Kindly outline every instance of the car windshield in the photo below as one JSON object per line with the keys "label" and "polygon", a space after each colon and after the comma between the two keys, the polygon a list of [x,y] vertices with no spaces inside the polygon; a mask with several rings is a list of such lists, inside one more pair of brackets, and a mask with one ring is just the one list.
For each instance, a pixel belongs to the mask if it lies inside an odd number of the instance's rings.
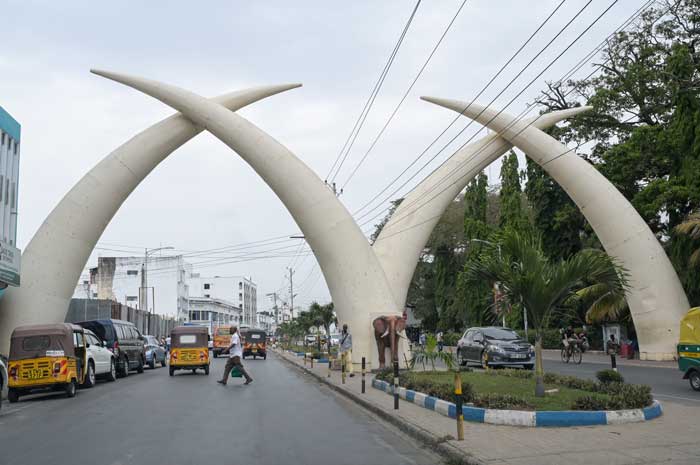
{"label": "car windshield", "polygon": [[487,328],[482,330],[483,333],[486,339],[507,340],[515,340],[520,338],[514,331],[506,329],[494,328]]}

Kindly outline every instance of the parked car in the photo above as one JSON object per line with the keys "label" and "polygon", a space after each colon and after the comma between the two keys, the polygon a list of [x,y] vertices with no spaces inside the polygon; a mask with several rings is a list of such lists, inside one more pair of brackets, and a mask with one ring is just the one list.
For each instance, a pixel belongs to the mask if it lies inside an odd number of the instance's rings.
{"label": "parked car", "polygon": [[134,369],[139,373],[143,373],[146,362],[143,337],[133,323],[126,321],[114,319],[103,319],[80,322],[77,324],[92,331],[104,341],[107,348],[113,353],[117,360],[117,369],[119,376],[124,377],[128,376],[130,370]]}
{"label": "parked car", "polygon": [[477,363],[483,367],[492,366],[521,366],[527,369],[533,369],[535,361],[534,347],[522,338],[514,331],[508,328],[500,327],[477,327],[467,329],[457,344],[457,356],[460,364]]}
{"label": "parked car", "polygon": [[151,369],[155,369],[158,363],[164,368],[166,365],[166,349],[161,345],[156,337],[151,335],[144,335],[144,343],[146,363]]}
{"label": "parked car", "polygon": [[7,360],[4,356],[0,355],[0,407],[1,409],[2,399],[3,395],[7,386],[7,379],[8,381],[7,372]]}
{"label": "parked car", "polygon": [[310,334],[306,335],[304,340],[305,344],[305,345],[316,344],[316,335],[314,334]]}
{"label": "parked car", "polygon": [[117,360],[112,351],[105,347],[104,341],[97,336],[93,331],[85,328],[85,334],[88,363],[87,373],[82,387],[93,387],[97,378],[103,378],[110,382],[116,380],[117,374]]}

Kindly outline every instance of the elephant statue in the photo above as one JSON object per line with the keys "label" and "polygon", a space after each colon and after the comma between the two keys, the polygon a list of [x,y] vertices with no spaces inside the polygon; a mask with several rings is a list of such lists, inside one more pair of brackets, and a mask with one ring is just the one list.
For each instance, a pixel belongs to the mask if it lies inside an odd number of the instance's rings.
{"label": "elephant statue", "polygon": [[373,322],[374,333],[377,344],[378,352],[379,366],[380,370],[385,368],[385,352],[388,347],[391,352],[391,361],[398,361],[398,341],[399,333],[405,330],[406,324],[406,319],[401,315],[391,315],[389,316],[383,316],[376,318]]}

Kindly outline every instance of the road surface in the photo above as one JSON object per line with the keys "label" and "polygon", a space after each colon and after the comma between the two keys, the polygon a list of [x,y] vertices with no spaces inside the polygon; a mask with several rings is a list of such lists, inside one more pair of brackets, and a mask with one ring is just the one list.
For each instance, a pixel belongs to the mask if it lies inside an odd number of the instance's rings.
{"label": "road surface", "polygon": [[223,368],[224,359],[214,359],[211,374],[178,372],[171,378],[166,367],[131,375],[114,383],[99,382],[94,388],[80,391],[74,400],[58,395],[23,400],[15,404],[4,403],[0,415],[0,463],[7,465],[67,465],[97,463],[108,465],[151,464],[195,465],[206,464],[349,464],[435,464],[441,462],[438,457],[353,404],[280,361],[272,353],[267,360],[247,361],[246,365],[255,380],[251,386],[243,386],[241,379],[231,379],[226,388],[215,383]]}

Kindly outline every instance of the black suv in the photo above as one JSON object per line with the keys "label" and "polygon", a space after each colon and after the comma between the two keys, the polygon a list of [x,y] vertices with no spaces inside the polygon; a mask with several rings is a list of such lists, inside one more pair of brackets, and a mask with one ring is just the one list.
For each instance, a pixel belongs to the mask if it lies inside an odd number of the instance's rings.
{"label": "black suv", "polygon": [[118,361],[118,366],[119,376],[124,377],[128,376],[129,370],[134,369],[139,373],[143,373],[145,364],[144,338],[133,323],[127,321],[112,319],[103,319],[80,322],[77,324],[92,331],[105,341],[105,346],[113,352]]}

